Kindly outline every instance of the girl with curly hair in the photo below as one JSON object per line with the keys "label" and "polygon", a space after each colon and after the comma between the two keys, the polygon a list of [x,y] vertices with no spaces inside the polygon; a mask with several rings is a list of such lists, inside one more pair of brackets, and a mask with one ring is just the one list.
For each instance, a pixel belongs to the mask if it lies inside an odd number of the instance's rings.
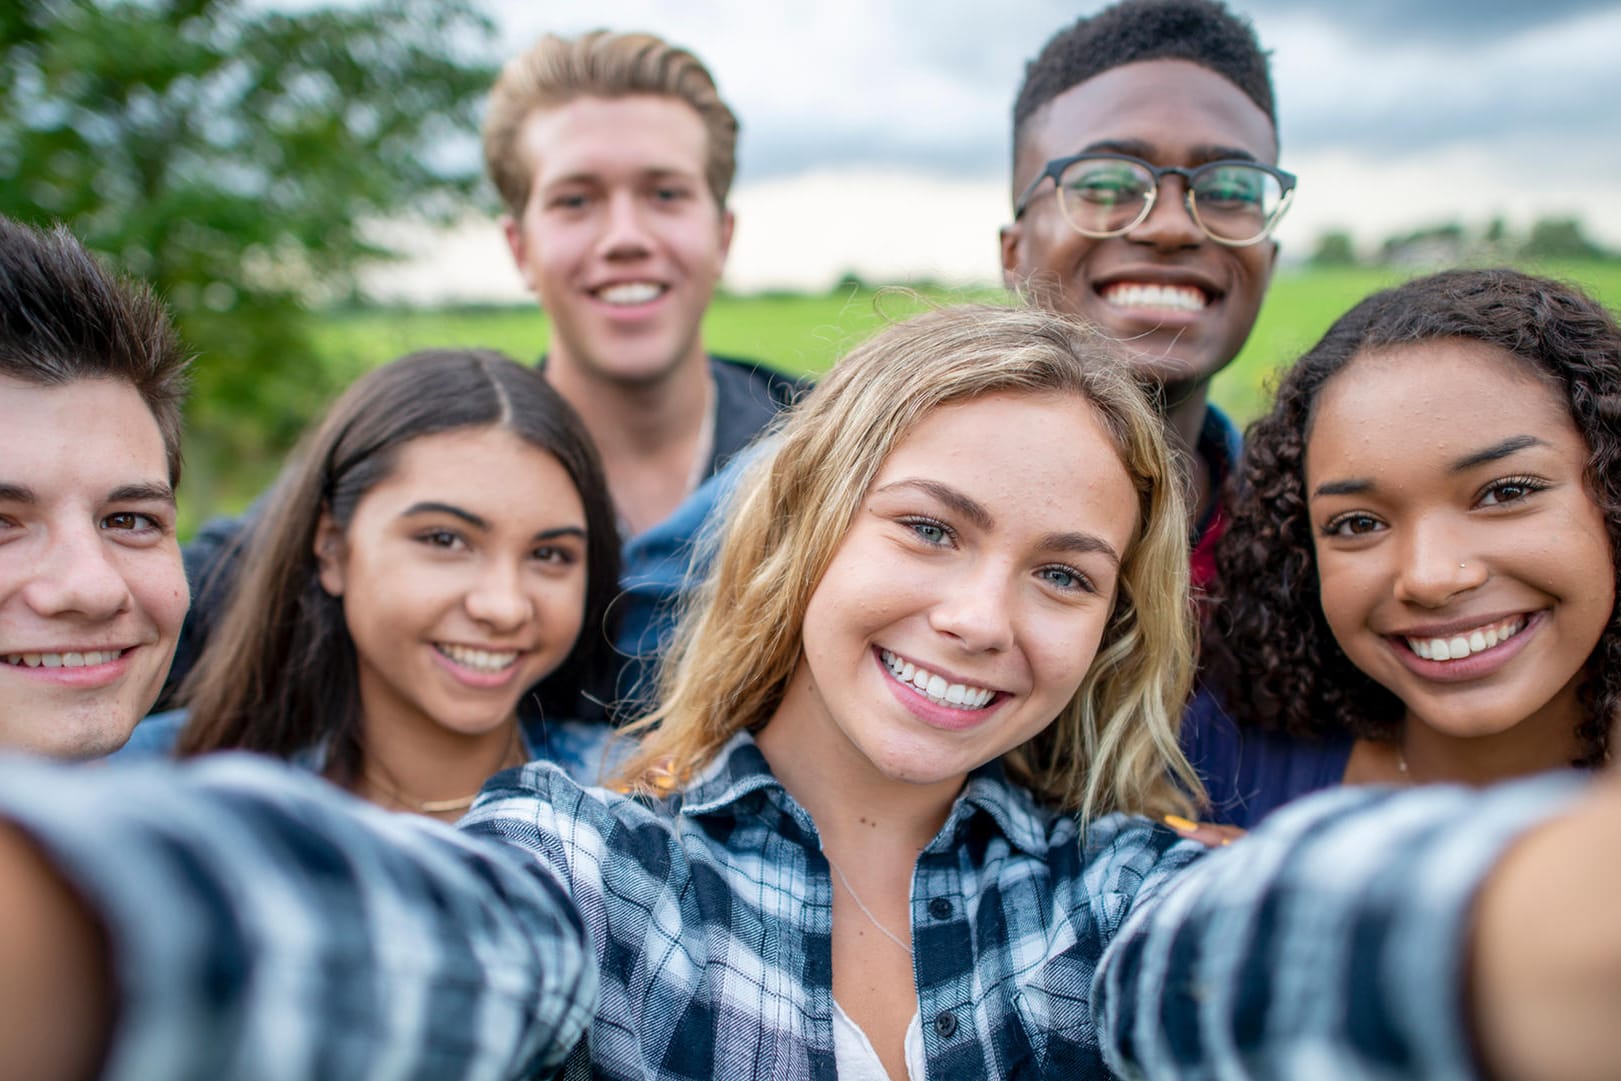
{"label": "girl with curly hair", "polygon": [[1305,792],[1342,783],[1488,782],[1564,766],[1595,768],[1607,763],[1621,696],[1621,619],[1616,610],[1617,552],[1621,550],[1621,330],[1604,308],[1573,287],[1511,270],[1456,270],[1425,277],[1370,297],[1345,314],[1283,379],[1273,410],[1249,432],[1229,529],[1218,550],[1220,586],[1206,649],[1208,679],[1221,698],[1203,693],[1190,711],[1184,741],[1211,794],[1216,820],[1247,828],[1276,806]]}

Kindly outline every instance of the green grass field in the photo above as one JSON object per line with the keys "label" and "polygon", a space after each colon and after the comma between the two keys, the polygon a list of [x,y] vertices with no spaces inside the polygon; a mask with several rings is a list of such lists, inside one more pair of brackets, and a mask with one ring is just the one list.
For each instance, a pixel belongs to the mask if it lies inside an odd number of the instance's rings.
{"label": "green grass field", "polygon": [[[1007,304],[1009,297],[998,288],[973,291],[927,291],[920,296],[898,291],[854,290],[827,295],[718,296],[705,321],[705,341],[714,352],[758,359],[785,370],[813,375],[825,370],[844,352],[888,319],[902,318],[921,304],[973,300]],[[493,347],[526,361],[546,351],[548,320],[533,306],[474,310],[415,310],[375,309],[314,315],[313,337],[319,362],[332,374],[331,386],[343,386],[365,371],[412,350],[434,346]],[[1340,314],[1371,291],[1396,283],[1410,275],[1399,270],[1369,268],[1330,271],[1284,270],[1274,282],[1247,347],[1214,385],[1213,399],[1242,424],[1266,409],[1276,372],[1310,346]],[[196,464],[183,497],[182,535],[189,535],[199,522],[216,513],[238,511],[271,481],[278,462],[212,461],[208,448],[192,442],[187,457]],[[1621,262],[1533,267],[1544,274],[1575,281],[1614,309],[1621,310]]]}
{"label": "green grass field", "polygon": [[[827,369],[837,357],[883,322],[916,309],[918,301],[901,293],[860,291],[836,294],[716,298],[705,321],[705,339],[713,352],[759,359],[785,370],[813,374]],[[1276,278],[1245,350],[1215,384],[1214,399],[1242,422],[1266,409],[1275,373],[1318,339],[1334,319],[1369,292],[1404,281],[1411,273],[1396,269],[1359,268],[1340,270],[1285,270]],[[323,361],[348,378],[413,349],[441,345],[493,347],[525,360],[545,351],[549,328],[545,316],[534,308],[461,311],[368,311],[324,316],[317,324],[317,342]],[[1574,281],[1614,309],[1621,309],[1621,263],[1593,263],[1535,267],[1538,272]],[[976,300],[1008,302],[1001,290],[926,292],[929,301]]]}

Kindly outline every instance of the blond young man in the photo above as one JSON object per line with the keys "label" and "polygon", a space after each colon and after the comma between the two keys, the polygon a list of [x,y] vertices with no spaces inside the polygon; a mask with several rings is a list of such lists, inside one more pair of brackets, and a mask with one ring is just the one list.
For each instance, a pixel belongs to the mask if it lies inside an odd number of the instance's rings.
{"label": "blond young man", "polygon": [[[699,326],[721,276],[734,226],[727,200],[735,170],[737,122],[699,58],[650,34],[597,32],[571,39],[548,35],[507,63],[492,90],[483,134],[487,171],[508,209],[501,224],[516,267],[551,319],[551,347],[542,362],[546,376],[581,416],[602,457],[625,542],[615,645],[629,661],[620,682],[581,700],[544,704],[550,712],[594,717],[601,702],[627,697],[669,626],[668,613],[684,585],[692,541],[714,509],[718,487],[705,483],[795,397],[800,382],[751,362],[709,356]],[[198,593],[171,679],[172,690],[188,670],[232,581],[239,521],[212,523],[187,549],[187,566]]]}
{"label": "blond young man", "polygon": [[547,377],[580,413],[602,453],[615,504],[629,535],[639,534],[667,519],[693,490],[754,435],[786,401],[795,384],[755,365],[713,358],[704,350],[700,324],[723,270],[735,223],[726,203],[735,170],[736,119],[698,58],[649,34],[596,32],[573,40],[548,36],[507,64],[492,92],[483,138],[487,170],[508,208],[502,224],[515,265],[552,321],[552,341],[544,363]]}

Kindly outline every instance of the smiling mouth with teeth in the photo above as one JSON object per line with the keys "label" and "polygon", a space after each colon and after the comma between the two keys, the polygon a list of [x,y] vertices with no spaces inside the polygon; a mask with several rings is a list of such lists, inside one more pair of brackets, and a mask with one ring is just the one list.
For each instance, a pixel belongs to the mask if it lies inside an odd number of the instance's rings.
{"label": "smiling mouth with teeth", "polygon": [[1195,312],[1203,310],[1210,302],[1204,291],[1194,286],[1128,282],[1117,282],[1102,287],[1098,292],[1112,307]]}
{"label": "smiling mouth with teeth", "polygon": [[1403,641],[1413,653],[1424,659],[1434,661],[1457,661],[1497,646],[1523,631],[1529,620],[1523,615],[1519,615],[1463,633],[1443,637],[1425,638],[1402,637]]}
{"label": "smiling mouth with teeth", "polygon": [[66,652],[60,653],[25,653],[0,655],[0,663],[17,667],[36,668],[70,668],[91,667],[112,662],[123,655],[123,649]]}
{"label": "smiling mouth with teeth", "polygon": [[907,685],[936,704],[949,708],[972,711],[985,709],[997,696],[997,691],[958,683],[948,683],[943,677],[920,668],[885,649],[880,649],[880,657],[886,669],[897,681]]}
{"label": "smiling mouth with teeth", "polygon": [[605,286],[595,291],[596,298],[613,305],[630,306],[647,303],[656,299],[664,293],[665,286],[651,282],[631,282]]}
{"label": "smiling mouth with teeth", "polygon": [[451,643],[435,643],[434,648],[442,655],[456,664],[474,671],[486,673],[497,673],[503,671],[516,663],[519,655],[518,651],[489,651]]}

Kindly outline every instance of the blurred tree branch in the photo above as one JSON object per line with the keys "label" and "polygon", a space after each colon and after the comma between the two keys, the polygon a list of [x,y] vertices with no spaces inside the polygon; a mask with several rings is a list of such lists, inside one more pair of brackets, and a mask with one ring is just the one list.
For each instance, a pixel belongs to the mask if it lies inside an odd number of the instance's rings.
{"label": "blurred tree branch", "polygon": [[485,60],[494,26],[471,0],[384,0],[290,13],[235,0],[16,0],[0,7],[0,177],[0,212],[31,222],[62,221],[121,269],[151,281],[170,302],[187,340],[200,351],[187,454],[197,475],[189,490],[204,507],[216,501],[219,470],[246,471],[249,483],[263,483],[306,420],[335,389],[306,339],[301,305],[313,295],[346,295],[358,263],[390,254],[368,236],[368,225],[403,216],[446,221],[466,206],[478,177],[476,153],[448,154],[445,148],[469,144],[494,70]]}

